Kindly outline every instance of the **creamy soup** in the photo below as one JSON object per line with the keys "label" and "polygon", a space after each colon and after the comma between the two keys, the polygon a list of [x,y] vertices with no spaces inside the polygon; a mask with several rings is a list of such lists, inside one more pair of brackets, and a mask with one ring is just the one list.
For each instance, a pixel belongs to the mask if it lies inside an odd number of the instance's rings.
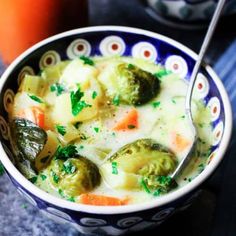
{"label": "creamy soup", "polygon": [[[14,104],[9,115],[11,122],[11,140],[19,170],[33,183],[45,191],[62,198],[83,204],[100,205],[119,205],[132,204],[151,200],[167,192],[165,186],[170,180],[170,175],[190,148],[193,138],[185,112],[185,96],[188,84],[185,80],[158,65],[144,60],[125,57],[116,57],[108,58],[100,57],[88,58],[83,56],[74,60],[61,62],[55,66],[46,68],[38,76],[26,75],[22,81],[14,100]],[[194,96],[192,104],[193,115],[197,128],[199,137],[193,160],[177,181],[177,188],[186,184],[194,178],[204,169],[209,153],[212,142],[212,128],[210,120],[210,111],[204,105],[203,101],[198,99]]]}

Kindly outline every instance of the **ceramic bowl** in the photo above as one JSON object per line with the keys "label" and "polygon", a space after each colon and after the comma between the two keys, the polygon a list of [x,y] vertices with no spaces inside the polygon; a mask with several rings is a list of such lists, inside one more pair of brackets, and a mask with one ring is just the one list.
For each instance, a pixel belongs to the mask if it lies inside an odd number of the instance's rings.
{"label": "ceramic bowl", "polygon": [[[204,27],[211,18],[216,7],[218,0],[141,0],[148,6],[147,10],[150,14],[152,16],[163,23],[176,27],[181,28],[191,29],[196,28],[200,28]],[[228,15],[236,13],[236,0],[227,0],[223,13],[223,15]]]}
{"label": "ceramic bowl", "polygon": [[206,168],[194,180],[177,190],[152,201],[133,205],[110,207],[92,206],[79,204],[60,199],[49,194],[38,188],[25,178],[14,166],[14,158],[9,141],[8,111],[21,80],[25,74],[37,74],[44,68],[63,60],[76,58],[81,55],[91,56],[98,55],[120,55],[137,57],[160,63],[167,69],[189,80],[197,55],[189,49],[176,41],[155,33],[133,28],[109,26],[84,28],[63,33],[47,39],[35,45],[20,56],[10,65],[2,76],[0,82],[0,159],[5,168],[8,175],[20,194],[47,216],[57,221],[76,227],[79,231],[87,234],[118,235],[141,230],[158,226],[176,212],[189,206],[193,200],[198,195],[200,185],[209,178],[221,161],[228,145],[232,127],[232,119],[231,108],[227,94],[220,80],[211,68],[207,65],[202,67],[196,83],[196,91],[211,111],[211,117],[214,137],[214,141]]}

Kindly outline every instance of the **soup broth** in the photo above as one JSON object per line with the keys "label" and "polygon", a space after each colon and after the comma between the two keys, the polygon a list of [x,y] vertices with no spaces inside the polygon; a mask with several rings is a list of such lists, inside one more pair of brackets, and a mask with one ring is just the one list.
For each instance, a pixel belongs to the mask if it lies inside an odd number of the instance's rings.
{"label": "soup broth", "polygon": [[[37,76],[26,75],[22,81],[14,100],[14,104],[9,115],[11,122],[11,142],[14,149],[19,170],[38,187],[53,195],[78,203],[97,205],[120,205],[131,204],[148,201],[166,193],[164,186],[169,180],[169,176],[190,148],[193,138],[188,119],[185,115],[185,96],[188,84],[185,80],[158,65],[144,60],[125,57],[114,57],[110,58],[98,57],[89,58],[82,57],[69,61],[63,61],[54,66],[46,68]],[[193,159],[187,168],[177,181],[179,187],[185,185],[198,175],[204,169],[212,143],[212,129],[209,109],[204,106],[204,102],[194,95],[192,103],[193,115],[199,137]]]}

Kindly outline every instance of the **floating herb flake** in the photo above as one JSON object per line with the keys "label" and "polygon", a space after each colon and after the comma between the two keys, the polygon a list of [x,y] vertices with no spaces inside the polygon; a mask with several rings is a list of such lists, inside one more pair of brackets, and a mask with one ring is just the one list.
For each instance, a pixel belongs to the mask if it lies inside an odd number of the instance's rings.
{"label": "floating herb flake", "polygon": [[76,92],[72,91],[70,94],[71,105],[72,113],[75,116],[79,114],[83,109],[87,107],[91,107],[91,105],[86,103],[85,101],[81,101],[81,99],[84,95],[84,93],[80,91],[80,90],[79,86]]}
{"label": "floating herb flake", "polygon": [[58,189],[58,192],[60,196],[64,197],[64,193],[62,189]]}
{"label": "floating herb flake", "polygon": [[150,194],[151,192],[147,185],[145,180],[142,178],[140,183],[142,187],[145,191],[146,192]]}
{"label": "floating herb flake", "polygon": [[51,176],[53,177],[53,181],[56,183],[60,182],[59,181],[59,176],[53,171],[51,171]]}
{"label": "floating herb flake", "polygon": [[155,109],[156,108],[160,106],[161,102],[159,101],[155,101],[157,102],[153,102],[152,105]]}
{"label": "floating herb flake", "polygon": [[63,172],[64,170],[66,174],[72,174],[76,171],[76,167],[69,161],[67,161],[63,163]]}
{"label": "floating herb flake", "polygon": [[134,69],[136,67],[134,65],[130,63],[131,64],[128,64],[127,68],[130,69]]}
{"label": "floating herb flake", "polygon": [[99,132],[99,128],[98,127],[94,127],[94,130],[97,134]]}
{"label": "floating herb flake", "polygon": [[87,64],[93,66],[95,65],[94,61],[88,57],[87,57],[83,55],[84,56],[80,56],[80,59],[83,60],[84,64]]}
{"label": "floating herb flake", "polygon": [[34,95],[30,95],[28,94],[29,97],[33,100],[39,103],[43,103],[43,101],[38,97]]}
{"label": "floating herb flake", "polygon": [[37,176],[36,176],[29,178],[29,181],[34,184],[37,182]]}
{"label": "floating herb flake", "polygon": [[175,99],[171,99],[172,103],[175,104],[176,104],[176,100]]}
{"label": "floating herb flake", "polygon": [[112,162],[112,174],[117,175],[118,174],[117,163],[118,162]]}
{"label": "floating herb flake", "polygon": [[55,156],[55,159],[58,159],[66,161],[67,159],[72,158],[76,156],[78,152],[77,153],[77,149],[75,145],[70,145],[63,147],[59,146],[57,149]]}
{"label": "floating herb flake", "polygon": [[113,105],[118,106],[119,106],[120,102],[120,100],[119,95],[118,95],[114,96],[114,97],[112,101]]}
{"label": "floating herb flake", "polygon": [[97,96],[98,95],[96,91],[93,91],[92,95],[92,99],[95,99]]}
{"label": "floating herb flake", "polygon": [[43,174],[40,175],[40,176],[42,180],[43,181],[47,179],[47,176]]}
{"label": "floating herb flake", "polygon": [[56,92],[56,95],[59,96],[60,95],[66,90],[63,84],[56,83],[50,86],[50,91],[52,92]]}
{"label": "floating herb flake", "polygon": [[75,198],[74,197],[70,197],[66,200],[73,202],[75,202]]}
{"label": "floating herb flake", "polygon": [[56,128],[57,132],[63,136],[66,134],[66,127],[61,125],[56,125]]}
{"label": "floating herb flake", "polygon": [[78,127],[83,123],[81,122],[77,122],[73,125],[76,129],[80,128]]}

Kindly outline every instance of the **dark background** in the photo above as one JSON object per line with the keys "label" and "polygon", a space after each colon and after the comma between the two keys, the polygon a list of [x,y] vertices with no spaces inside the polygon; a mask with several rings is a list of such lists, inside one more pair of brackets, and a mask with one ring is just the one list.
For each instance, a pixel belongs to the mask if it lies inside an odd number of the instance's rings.
{"label": "dark background", "polygon": [[[142,235],[146,233],[149,235],[172,236],[173,234],[184,236],[232,236],[236,235],[236,188],[235,184],[236,174],[236,157],[227,153],[222,163],[215,173],[206,183],[203,187],[203,192],[193,205],[185,211],[172,216],[169,220],[153,231],[144,232],[135,235]],[[170,37],[186,45],[196,52],[198,52],[200,48],[206,29],[198,30],[182,30],[166,26],[159,23],[148,15],[145,9],[139,0],[90,0],[90,12],[89,17],[90,25],[110,25],[131,26],[153,31]],[[0,236],[10,235],[19,236],[58,236],[73,236],[77,234],[73,229],[54,223],[44,217],[35,209],[26,203],[16,192],[7,178],[4,176],[0,178]],[[236,38],[236,16],[230,16],[222,19],[217,29],[206,56],[205,60],[213,66],[226,49]],[[8,206],[11,201],[11,207]]]}

